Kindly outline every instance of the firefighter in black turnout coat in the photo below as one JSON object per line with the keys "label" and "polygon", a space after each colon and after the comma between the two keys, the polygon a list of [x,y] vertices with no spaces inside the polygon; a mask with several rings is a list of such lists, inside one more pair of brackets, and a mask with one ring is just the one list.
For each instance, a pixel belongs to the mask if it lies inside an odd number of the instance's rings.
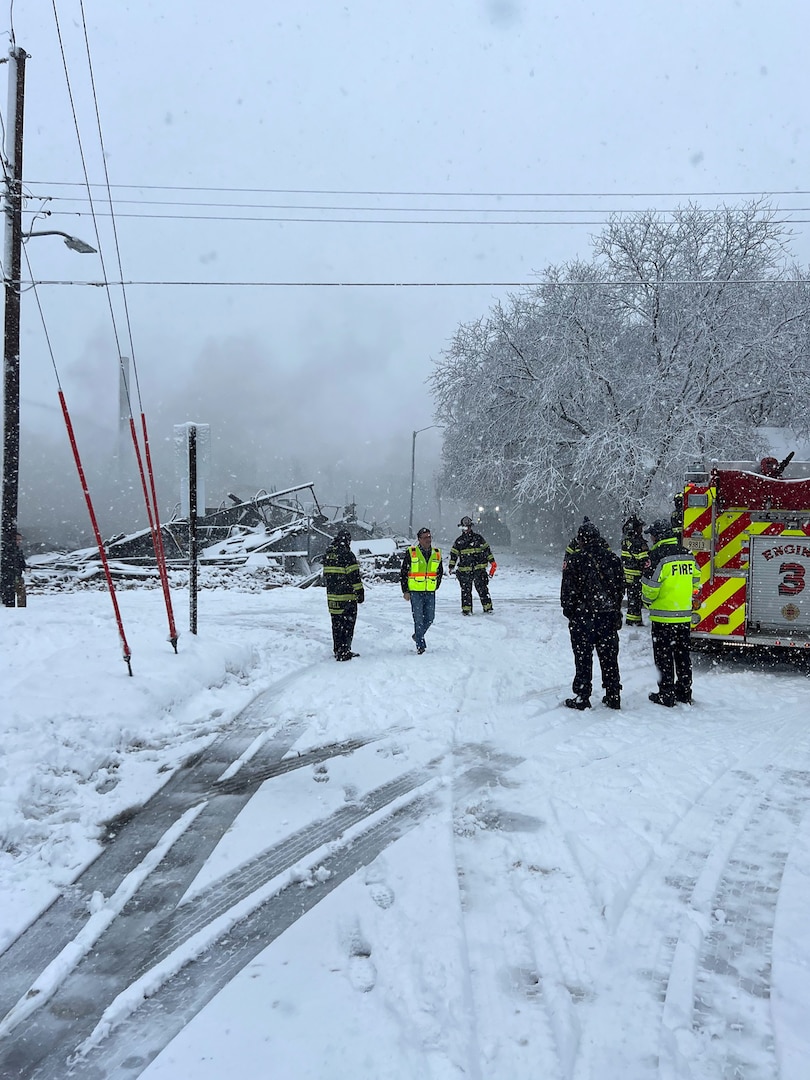
{"label": "firefighter in black turnout coat", "polygon": [[488,586],[488,568],[497,566],[489,544],[481,535],[473,531],[473,523],[470,517],[464,516],[459,524],[463,530],[452,545],[448,570],[451,575],[456,571],[461,591],[461,609],[463,615],[471,615],[473,610],[472,591],[474,585],[485,613],[492,613],[493,607]]}
{"label": "firefighter in black turnout coat", "polygon": [[331,618],[335,660],[346,661],[360,655],[351,650],[353,635],[356,622],[358,604],[364,603],[364,589],[357,560],[350,547],[351,533],[343,528],[336,535],[332,543],[323,554],[323,575],[327,593],[328,608]]}
{"label": "firefighter in black turnout coat", "polygon": [[623,565],[627,596],[626,625],[631,626],[642,626],[642,601],[641,578],[649,557],[649,550],[643,536],[643,522],[632,514],[623,524],[621,548],[621,560]]}
{"label": "firefighter in black turnout coat", "polygon": [[593,652],[595,648],[599,660],[604,691],[603,703],[612,709],[620,709],[619,639],[618,632],[622,624],[621,604],[624,592],[624,575],[620,558],[612,552],[594,524],[586,517],[575,538],[569,545],[564,558],[561,588],[561,606],[568,623],[576,670],[572,685],[574,697],[564,700],[567,707],[580,710],[590,708],[593,670]]}

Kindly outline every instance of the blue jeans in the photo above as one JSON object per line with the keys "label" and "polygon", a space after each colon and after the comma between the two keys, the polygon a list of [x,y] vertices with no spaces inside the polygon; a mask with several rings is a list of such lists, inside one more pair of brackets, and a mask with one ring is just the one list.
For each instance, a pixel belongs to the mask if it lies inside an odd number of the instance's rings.
{"label": "blue jeans", "polygon": [[435,613],[435,591],[411,591],[410,596],[414,625],[414,638],[417,649],[426,649],[425,634],[434,621]]}

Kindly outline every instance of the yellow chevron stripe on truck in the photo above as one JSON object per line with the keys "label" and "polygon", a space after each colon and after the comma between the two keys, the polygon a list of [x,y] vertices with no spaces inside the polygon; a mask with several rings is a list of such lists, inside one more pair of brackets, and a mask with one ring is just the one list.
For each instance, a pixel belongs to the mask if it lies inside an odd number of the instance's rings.
{"label": "yellow chevron stripe on truck", "polygon": [[745,616],[746,578],[716,578],[716,586],[704,598],[698,610],[700,622],[693,628],[699,632],[706,632],[720,636],[726,636],[732,633],[743,624]]}

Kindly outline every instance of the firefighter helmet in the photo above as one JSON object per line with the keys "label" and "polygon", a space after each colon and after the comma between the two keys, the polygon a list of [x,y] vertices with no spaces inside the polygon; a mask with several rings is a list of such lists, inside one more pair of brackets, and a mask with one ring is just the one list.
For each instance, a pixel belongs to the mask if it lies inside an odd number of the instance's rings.
{"label": "firefighter helmet", "polygon": [[643,531],[659,540],[669,538],[673,536],[674,534],[670,523],[661,519],[657,519]]}
{"label": "firefighter helmet", "polygon": [[459,527],[472,527],[473,523],[472,519],[468,516],[464,516],[459,523]]}

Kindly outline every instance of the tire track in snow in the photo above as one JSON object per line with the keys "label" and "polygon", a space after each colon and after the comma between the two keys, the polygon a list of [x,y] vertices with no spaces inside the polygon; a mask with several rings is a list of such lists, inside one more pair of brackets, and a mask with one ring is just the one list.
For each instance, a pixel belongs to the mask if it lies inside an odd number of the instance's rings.
{"label": "tire track in snow", "polygon": [[[250,915],[236,923],[224,936],[161,982],[158,989],[145,998],[139,998],[137,1011],[130,1012],[99,1044],[88,1049],[84,1057],[72,1059],[70,1075],[78,1080],[131,1080],[139,1075],[160,1052],[205,1005],[252,960],[295,922],[324,899],[329,893],[373,860],[408,829],[418,824],[430,809],[430,799],[418,797],[322,860],[319,874],[303,883],[295,881],[285,886]],[[57,1058],[35,1073],[31,1080],[65,1080],[65,1058]]]}
{"label": "tire track in snow", "polygon": [[777,1077],[778,1073],[770,1003],[773,932],[780,887],[789,851],[785,841],[793,836],[810,802],[810,772],[776,769],[775,783],[752,808],[747,821],[724,856],[720,872],[709,858],[697,879],[689,901],[688,919],[676,945],[664,1006],[661,1063],[661,1077],[679,1076],[687,1062],[695,1077]]}
{"label": "tire track in snow", "polygon": [[[373,791],[362,801],[292,834],[161,918],[165,891],[159,873],[149,880],[88,955],[17,1035],[6,1040],[0,1058],[0,1074],[42,1078],[66,1076],[66,1061],[85,1040],[87,1054],[73,1061],[69,1075],[80,1077],[136,1076],[176,1033],[238,971],[292,923],[360,867],[373,861],[385,847],[422,819],[433,804],[424,786],[437,781],[437,762],[405,774]],[[513,763],[513,759],[467,767],[457,783],[469,793]],[[314,858],[318,858],[318,873],[286,882],[279,877]],[[132,1057],[133,1039],[152,1050]],[[161,1022],[166,1010],[174,1014],[169,1026]],[[144,1011],[142,997],[148,991],[150,1004]],[[205,942],[204,950],[190,944],[199,939]],[[166,873],[172,874],[171,861],[167,860]],[[273,893],[263,899],[263,888]],[[204,986],[195,983],[204,974]]]}
{"label": "tire track in snow", "polygon": [[52,1075],[64,1075],[66,1058],[90,1032],[107,1005],[197,934],[266,884],[325,846],[338,841],[351,828],[426,783],[433,775],[430,769],[412,771],[377,789],[361,804],[343,807],[337,813],[298,831],[178,907],[172,908],[161,878],[174,872],[169,858],[163,875],[155,872],[108,929],[91,954],[83,958],[38,1013],[6,1041],[0,1054],[0,1075],[6,1075],[3,1070],[29,1070],[19,1075]]}
{"label": "tire track in snow", "polygon": [[[204,751],[185,762],[147,803],[121,816],[108,826],[102,851],[73,884],[65,888],[56,900],[0,955],[0,1015],[5,1016],[33,980],[76,935],[87,918],[90,899],[96,892],[111,896],[126,877],[177,819],[204,798],[230,763],[246,751],[259,733],[256,727],[224,735]],[[189,854],[189,881],[210,852],[204,843]],[[249,796],[233,796],[231,810],[234,818]],[[211,850],[219,838],[212,837]]]}
{"label": "tire track in snow", "polygon": [[[643,869],[626,900],[606,951],[597,997],[583,1007],[584,1034],[572,1075],[575,1080],[595,1080],[614,1075],[633,1080],[675,1080],[686,1075],[714,1080],[721,1076],[759,1077],[759,1072],[735,1072],[735,1055],[744,1062],[744,1042],[750,1038],[759,1048],[758,1062],[762,1061],[762,1046],[771,1040],[766,980],[778,887],[787,854],[782,845],[795,828],[799,809],[807,800],[805,774],[769,764],[796,743],[796,725],[788,723],[715,778],[678,820],[655,859]],[[716,1013],[704,1031],[700,1026],[706,1015],[700,993],[713,993],[713,1008],[721,1004],[720,987],[724,990],[726,1003],[743,998],[748,1020],[719,1066],[717,1051],[707,1072],[695,1071],[698,1055],[711,1048],[717,1024],[726,1031],[739,1020]],[[723,901],[732,913],[733,934],[717,924]],[[756,866],[764,877],[760,887],[749,871]],[[778,823],[781,845],[773,851],[773,834]],[[747,975],[736,977],[744,955]],[[743,907],[753,896],[754,917]]]}
{"label": "tire track in snow", "polygon": [[[189,828],[172,845],[171,856],[151,874],[162,898],[152,906],[176,904],[219,841],[260,785],[272,776],[353,751],[373,740],[374,736],[321,747],[292,758],[284,758],[306,724],[303,717],[262,741],[254,755],[251,750],[266,733],[269,707],[281,686],[277,684],[258,696],[240,715],[237,728],[222,735],[204,750],[187,760],[143,806],[130,810],[109,824],[100,856],[0,955],[0,1020],[7,1015],[38,977],[80,933],[88,918],[91,899],[96,893],[110,897],[166,832],[193,807],[209,799]],[[154,883],[138,890],[141,897],[154,893]]]}

